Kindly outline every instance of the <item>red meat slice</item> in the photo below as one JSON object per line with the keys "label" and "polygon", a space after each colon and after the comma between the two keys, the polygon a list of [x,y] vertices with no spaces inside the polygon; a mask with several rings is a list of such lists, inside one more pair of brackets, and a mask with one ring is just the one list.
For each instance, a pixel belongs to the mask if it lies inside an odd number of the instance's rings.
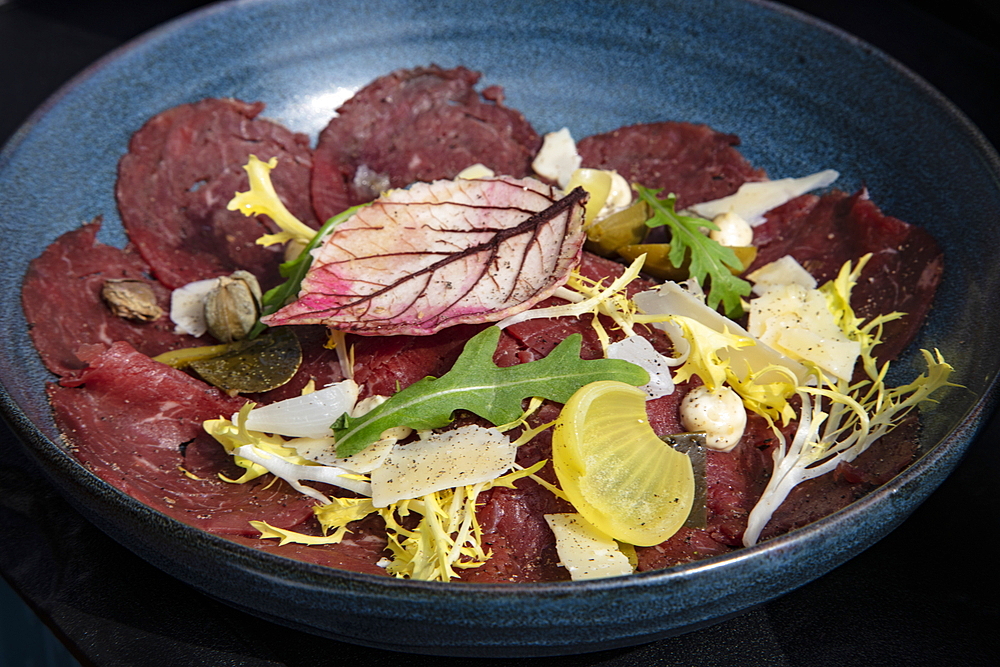
{"label": "red meat slice", "polygon": [[248,190],[248,179],[243,167],[252,153],[265,162],[277,156],[279,165],[272,173],[272,181],[288,209],[303,222],[317,227],[309,199],[309,177],[312,166],[308,138],[258,116],[265,105],[230,99],[209,99],[168,109],[149,120],[131,139],[128,153],[120,160],[116,193],[121,218],[129,237],[152,268],[155,277],[172,289],[193,281],[228,274],[240,268],[256,274],[264,290],[282,281],[276,269],[282,259],[280,247],[265,248],[254,243],[259,236],[276,230],[261,218],[248,218],[238,211],[230,211],[225,207],[236,192]]}
{"label": "red meat slice", "polygon": [[401,188],[415,182],[454,178],[460,171],[480,162],[499,174],[521,177],[529,175],[531,162],[540,145],[540,138],[521,114],[502,105],[502,90],[496,86],[488,88],[480,96],[473,87],[482,75],[463,67],[447,70],[433,66],[409,70],[399,70],[372,82],[338,109],[338,114],[321,133],[315,153],[312,180],[313,205],[320,220],[324,220],[352,206],[374,199],[384,187]]}
{"label": "red meat slice", "polygon": [[896,357],[914,337],[929,311],[943,271],[943,254],[933,237],[925,230],[884,214],[868,198],[867,191],[863,190],[853,195],[835,191],[820,197],[804,195],[767,214],[767,221],[755,229],[755,243],[758,247],[758,253],[750,271],[790,254],[821,283],[834,278],[846,261],[856,261],[868,252],[873,254],[852,294],[852,304],[858,316],[866,319],[896,311],[906,313],[904,318],[885,324],[882,344],[874,350],[881,360],[890,360]]}
{"label": "red meat slice", "polygon": [[704,125],[676,122],[661,122],[628,126],[610,132],[585,138],[576,146],[584,167],[615,170],[627,180],[654,189],[663,189],[662,196],[672,193],[677,195],[677,209],[733,194],[744,182],[766,180],[765,171],[752,167],[734,147],[740,143],[736,135],[720,133]]}
{"label": "red meat slice", "polygon": [[145,504],[183,522],[217,534],[257,535],[247,521],[259,519],[289,529],[311,518],[314,501],[294,491],[284,484],[272,484],[270,476],[242,485],[225,483],[218,478],[219,471],[234,479],[241,474],[221,446],[202,430],[203,420],[232,415],[245,401],[241,398],[231,398],[201,382],[138,353],[127,342],[118,342],[92,360],[90,366],[78,375],[47,386],[58,427],[82,463],[107,482]]}
{"label": "red meat slice", "polygon": [[[169,318],[169,291],[149,276],[149,267],[130,245],[124,250],[98,243],[95,238],[101,224],[99,219],[61,236],[30,264],[22,287],[22,303],[33,342],[47,368],[58,375],[66,375],[85,367],[87,359],[118,341],[126,341],[142,353],[152,356],[174,349],[200,344],[193,337],[174,334],[174,325]],[[143,280],[151,286],[165,315],[156,321],[145,323],[116,317],[101,299],[101,289],[107,279]]]}

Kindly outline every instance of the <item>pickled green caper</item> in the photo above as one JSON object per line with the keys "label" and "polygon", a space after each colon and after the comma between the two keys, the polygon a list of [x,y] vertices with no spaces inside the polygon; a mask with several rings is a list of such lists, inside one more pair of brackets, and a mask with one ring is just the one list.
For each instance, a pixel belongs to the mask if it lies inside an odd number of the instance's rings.
{"label": "pickled green caper", "polygon": [[648,231],[645,221],[650,217],[648,205],[640,199],[628,207],[599,220],[587,229],[586,251],[605,257],[614,257],[621,247],[641,243]]}
{"label": "pickled green caper", "polygon": [[255,276],[246,271],[238,270],[231,275],[220,277],[217,286],[206,296],[204,312],[209,333],[219,341],[225,343],[242,340],[256,323],[259,315],[259,306],[261,298],[261,290]]}

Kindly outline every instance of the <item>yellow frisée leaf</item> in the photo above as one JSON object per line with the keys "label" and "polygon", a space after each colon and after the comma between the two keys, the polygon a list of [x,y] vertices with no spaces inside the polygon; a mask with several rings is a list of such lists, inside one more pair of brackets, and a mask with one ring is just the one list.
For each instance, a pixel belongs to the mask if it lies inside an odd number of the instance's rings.
{"label": "yellow fris\u00e9e leaf", "polygon": [[[456,569],[481,566],[489,557],[481,545],[482,532],[475,515],[476,498],[488,486],[484,483],[431,493],[416,501],[410,501],[379,511],[386,523],[389,549],[394,557],[386,569],[390,574],[402,578],[436,581],[447,581],[458,576]],[[396,520],[395,515],[405,517],[411,510],[423,515],[415,530],[406,529]]]}
{"label": "yellow fris\u00e9e leaf", "polygon": [[[313,511],[325,534],[339,542],[347,532],[347,523],[364,519],[369,515],[378,511],[374,506],[369,498],[344,498],[334,497],[329,504],[314,507]],[[330,535],[331,530],[335,531]]]}
{"label": "yellow fris\u00e9e leaf", "polygon": [[648,424],[645,407],[646,393],[624,383],[603,381],[589,384],[578,390],[565,405],[556,424],[552,440],[554,467],[562,489],[580,514],[601,531],[615,539],[639,546],[653,546],[669,538],[683,525],[692,507],[695,493],[693,470],[690,459],[661,440]]}
{"label": "yellow fris\u00e9e leaf", "polygon": [[714,388],[724,382],[737,391],[748,409],[774,420],[780,419],[786,423],[795,416],[787,402],[797,387],[809,383],[813,375],[807,367],[757,339],[737,324],[713,310],[675,283],[667,282],[658,288],[635,295],[634,300],[640,311],[634,321],[648,323],[665,331],[687,363],[677,371],[675,380],[679,382],[697,374],[707,386]]}
{"label": "yellow fris\u00e9e leaf", "polygon": [[[736,375],[741,378],[770,366],[785,367],[797,377],[797,384],[808,384],[811,372],[803,365],[755,339],[741,326],[708,307],[704,302],[674,282],[665,282],[657,288],[636,294],[633,300],[640,311],[635,317],[636,322],[651,323],[658,328],[669,329],[660,323],[672,316],[682,316],[695,320],[719,333],[725,332],[754,339],[757,345],[728,350],[726,354]],[[786,377],[782,376],[772,381],[783,382]],[[770,378],[762,377],[760,381],[771,382]]]}
{"label": "yellow fris\u00e9e leaf", "polygon": [[579,514],[546,514],[544,517],[556,538],[556,547],[560,560],[560,564],[568,570],[573,581],[633,574],[633,568],[628,558],[620,549],[615,541],[588,522]]}
{"label": "yellow fris\u00e9e leaf", "polygon": [[244,168],[249,177],[250,191],[237,193],[227,205],[227,209],[233,211],[238,210],[247,216],[263,214],[269,216],[283,231],[277,234],[262,237],[256,242],[264,246],[296,239],[308,242],[316,235],[316,231],[298,220],[283,204],[276,192],[270,178],[270,172],[277,164],[276,157],[265,163],[252,154]]}
{"label": "yellow fris\u00e9e leaf", "polygon": [[564,317],[579,317],[588,313],[596,315],[601,314],[609,316],[630,335],[634,334],[630,318],[635,308],[623,293],[628,285],[638,277],[646,255],[641,255],[621,275],[605,287],[602,283],[597,283],[582,276],[574,268],[565,287],[555,291],[555,296],[568,300],[569,304],[527,310],[502,320],[496,324],[501,329],[514,324],[534,319]]}
{"label": "yellow fris\u00e9e leaf", "polygon": [[292,444],[280,437],[246,429],[246,421],[254,403],[246,403],[236,415],[237,424],[225,419],[208,420],[203,423],[203,428],[219,442],[234,459],[235,464],[247,470],[239,479],[233,480],[220,474],[220,478],[230,483],[245,483],[267,473],[283,479],[298,491],[323,503],[331,502],[324,494],[309,486],[302,485],[300,481],[318,481],[342,487],[364,495],[370,495],[370,486],[367,481],[360,481],[341,468],[318,464],[301,456]]}
{"label": "yellow fris\u00e9e leaf", "polygon": [[690,347],[688,359],[675,373],[675,382],[684,382],[696,375],[713,391],[724,384],[730,371],[730,361],[728,356],[722,357],[722,350],[736,350],[755,345],[754,339],[731,332],[727,328],[720,332],[690,318],[679,316],[674,316],[666,320],[679,326]]}
{"label": "yellow fris\u00e9e leaf", "polygon": [[[281,456],[296,456],[296,451],[284,448],[285,441],[282,437],[247,431],[245,424],[246,419],[255,404],[248,401],[237,414],[237,424],[223,418],[203,421],[203,429],[221,444],[229,455],[233,455],[238,448],[245,445],[253,445]],[[267,468],[242,457],[234,456],[234,462],[247,471],[235,481],[220,474],[220,478],[228,482],[242,484],[268,473]]]}
{"label": "yellow fris\u00e9e leaf", "polygon": [[279,547],[289,543],[295,543],[307,545],[315,545],[334,544],[339,543],[342,539],[342,532],[332,536],[312,536],[281,528],[275,527],[263,521],[249,521],[250,525],[260,532],[260,539],[280,539]]}

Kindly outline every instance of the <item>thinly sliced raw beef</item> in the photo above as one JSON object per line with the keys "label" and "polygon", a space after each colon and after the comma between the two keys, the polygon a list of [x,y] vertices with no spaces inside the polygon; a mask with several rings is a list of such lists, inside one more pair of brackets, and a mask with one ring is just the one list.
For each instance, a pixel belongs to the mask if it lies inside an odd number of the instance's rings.
{"label": "thinly sliced raw beef", "polygon": [[120,160],[116,192],[121,218],[130,238],[159,280],[172,289],[196,280],[225,275],[241,268],[256,274],[265,290],[281,281],[276,268],[282,260],[280,247],[263,248],[254,242],[262,235],[276,230],[262,218],[248,218],[238,211],[230,211],[225,207],[236,192],[248,190],[248,179],[243,167],[251,154],[265,161],[277,156],[279,166],[271,173],[275,188],[289,210],[302,221],[317,227],[309,199],[309,181],[312,164],[308,138],[258,116],[265,105],[230,99],[210,99],[169,109],[150,119],[131,139],[128,153]]}
{"label": "thinly sliced raw beef", "polygon": [[[22,288],[22,303],[33,342],[47,368],[58,375],[65,375],[84,368],[89,357],[109,347],[116,341],[126,341],[142,353],[152,356],[174,349],[200,344],[195,338],[174,334],[174,324],[168,319],[170,292],[149,276],[149,267],[130,246],[123,250],[96,242],[96,235],[101,225],[99,218],[61,236],[30,264]],[[165,316],[151,322],[140,322],[121,318],[113,314],[101,298],[101,289],[107,279],[124,279],[141,280],[150,285]]]}
{"label": "thinly sliced raw beef", "polygon": [[497,173],[520,178],[530,174],[530,164],[540,145],[540,138],[521,113],[503,106],[501,88],[493,86],[478,94],[474,88],[481,75],[463,67],[447,70],[433,65],[429,67],[396,71],[369,84],[338,109],[338,114],[321,133],[315,153],[312,181],[313,204],[319,220],[324,220],[354,205],[372,200],[384,189],[405,187],[414,182],[454,178],[462,169],[481,162]]}
{"label": "thinly sliced raw beef", "polygon": [[245,401],[241,398],[231,398],[184,373],[148,359],[125,342],[118,342],[92,360],[90,366],[75,377],[62,378],[61,385],[50,384],[47,388],[59,429],[82,463],[107,482],[145,504],[183,522],[217,534],[257,535],[248,522],[257,518],[282,527],[294,527],[311,518],[314,501],[267,477],[242,485],[225,483],[218,478],[219,471],[234,479],[241,474],[223,448],[202,430],[203,420],[232,415]]}
{"label": "thinly sliced raw beef", "polygon": [[584,167],[615,170],[630,182],[636,182],[648,188],[663,189],[662,196],[672,193],[677,194],[677,209],[733,194],[744,182],[766,180],[765,171],[752,167],[734,147],[740,143],[736,135],[720,133],[704,125],[676,122],[661,122],[628,126],[611,132],[584,138],[577,146]]}
{"label": "thinly sliced raw beef", "polygon": [[822,196],[804,195],[767,214],[767,221],[754,230],[758,253],[751,270],[790,254],[821,283],[834,278],[846,260],[854,262],[867,253],[874,253],[852,294],[852,304],[858,316],[866,319],[895,311],[906,313],[904,318],[885,324],[882,344],[874,350],[881,360],[894,359],[915,336],[930,308],[943,272],[943,254],[933,237],[925,230],[884,214],[868,198],[867,191],[863,190],[853,195],[835,191]]}

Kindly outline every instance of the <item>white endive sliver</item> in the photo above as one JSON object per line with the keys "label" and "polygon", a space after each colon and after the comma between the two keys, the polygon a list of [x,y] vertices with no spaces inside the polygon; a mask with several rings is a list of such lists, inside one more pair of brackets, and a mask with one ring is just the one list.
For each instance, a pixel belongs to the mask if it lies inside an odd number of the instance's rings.
{"label": "white endive sliver", "polygon": [[688,209],[700,216],[710,220],[717,216],[727,212],[735,213],[744,219],[752,226],[756,226],[764,222],[764,214],[773,209],[803,194],[832,184],[840,175],[837,171],[829,169],[799,178],[788,178],[770,181],[743,183],[735,194],[715,200],[692,205]]}
{"label": "white endive sliver", "polygon": [[[247,429],[255,431],[291,437],[323,438],[332,435],[331,424],[343,414],[352,410],[357,400],[359,386],[352,380],[346,380],[311,393],[255,408],[249,412],[246,423]],[[236,422],[235,414],[232,421]]]}
{"label": "white endive sliver", "polygon": [[516,447],[511,440],[497,429],[468,425],[441,434],[421,433],[421,439],[402,446],[396,444],[382,465],[371,472],[371,497],[375,507],[384,507],[401,500],[417,498],[441,490],[488,481],[500,476],[511,468],[515,459]]}
{"label": "white endive sliver", "polygon": [[634,335],[609,345],[606,354],[607,358],[624,360],[639,366],[646,370],[650,376],[650,382],[639,388],[647,393],[649,399],[659,398],[673,393],[675,387],[670,369],[671,366],[679,365],[683,360],[669,358],[656,351],[651,342],[642,336]]}
{"label": "white endive sliver", "polygon": [[189,283],[172,291],[171,300],[170,318],[175,324],[175,334],[187,334],[198,338],[207,332],[207,322],[205,316],[205,303],[208,293],[220,283],[218,277]]}
{"label": "white endive sliver", "polygon": [[633,574],[633,569],[626,556],[622,553],[613,539],[598,530],[580,515],[567,513],[568,514],[546,514],[544,517],[556,538],[556,546],[561,565],[569,571],[572,580],[581,580]]}
{"label": "white endive sliver", "polygon": [[234,449],[233,454],[247,459],[264,467],[271,473],[287,482],[298,491],[328,505],[331,500],[315,488],[303,485],[300,481],[317,481],[340,487],[368,497],[371,493],[371,486],[366,482],[343,477],[350,473],[343,469],[327,466],[310,466],[291,463],[277,456],[271,454],[252,445],[244,445]]}

